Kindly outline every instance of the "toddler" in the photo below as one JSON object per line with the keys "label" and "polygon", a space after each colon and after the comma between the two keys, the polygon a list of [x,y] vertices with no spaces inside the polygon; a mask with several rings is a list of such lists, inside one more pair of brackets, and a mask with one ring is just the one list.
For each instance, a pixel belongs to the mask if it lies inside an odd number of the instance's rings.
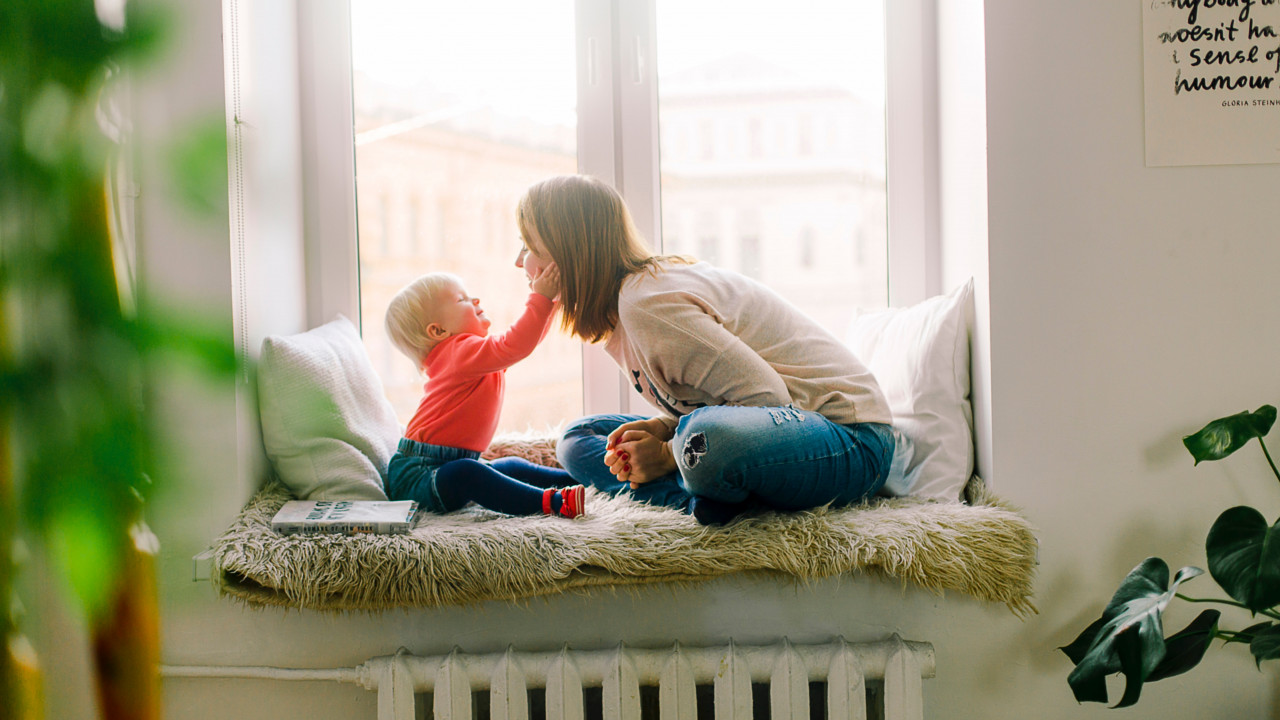
{"label": "toddler", "polygon": [[506,368],[530,355],[547,332],[560,288],[559,269],[551,265],[530,279],[531,290],[524,313],[504,334],[488,336],[489,321],[476,298],[468,295],[459,278],[447,273],[428,273],[401,290],[390,302],[384,321],[390,341],[428,375],[424,395],[390,462],[386,490],[390,500],[416,500],[420,507],[440,514],[456,510],[471,502],[511,515],[557,514],[571,518],[584,515],[584,489],[563,470],[541,466],[519,458],[503,458],[490,462],[479,459],[496,431],[504,390]]}

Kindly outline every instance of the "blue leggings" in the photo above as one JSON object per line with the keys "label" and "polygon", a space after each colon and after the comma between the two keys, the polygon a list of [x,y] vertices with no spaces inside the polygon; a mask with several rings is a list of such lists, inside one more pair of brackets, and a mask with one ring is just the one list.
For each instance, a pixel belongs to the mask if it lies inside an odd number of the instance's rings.
{"label": "blue leggings", "polygon": [[[542,498],[544,489],[566,487],[575,483],[566,471],[537,465],[521,458],[502,458],[488,462],[479,459],[479,452],[427,444],[402,438],[388,468],[386,491],[390,500],[416,500],[424,510],[437,513],[451,512],[473,502],[492,510],[512,515],[534,515],[543,513]],[[551,511],[558,512],[561,502],[560,493],[554,493],[551,502]]]}
{"label": "blue leggings", "polygon": [[691,511],[701,522],[720,523],[752,510],[796,511],[828,505],[841,506],[855,504],[875,494],[884,485],[895,449],[889,424],[863,423],[846,426],[831,422],[817,413],[786,407],[765,408],[757,407],[717,406],[701,408],[681,418],[671,443],[678,471],[634,489],[618,481],[603,462],[608,434],[624,423],[645,418],[633,415],[599,415],[586,417],[568,426],[557,448],[559,460],[575,479],[610,494],[627,493],[639,501]]}
{"label": "blue leggings", "polygon": [[[435,478],[436,491],[447,513],[459,509],[470,501],[492,510],[511,515],[535,515],[543,513],[542,499],[543,489],[564,487],[574,484],[569,474],[564,470],[537,465],[521,458],[510,457],[497,459],[488,464],[472,459],[463,459],[451,461],[440,467]],[[561,499],[558,492],[552,498],[552,512],[558,512]]]}

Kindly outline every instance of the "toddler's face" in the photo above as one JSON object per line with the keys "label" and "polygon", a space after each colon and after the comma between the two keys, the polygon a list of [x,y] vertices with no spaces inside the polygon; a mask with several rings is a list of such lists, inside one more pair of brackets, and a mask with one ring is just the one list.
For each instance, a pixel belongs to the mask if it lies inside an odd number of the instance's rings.
{"label": "toddler's face", "polygon": [[456,283],[451,283],[441,291],[434,308],[434,322],[438,324],[452,335],[465,334],[485,336],[491,323],[480,307],[478,298],[470,297],[462,286]]}
{"label": "toddler's face", "polygon": [[534,233],[534,236],[522,238],[523,243],[516,260],[516,266],[524,269],[527,277],[531,279],[540,275],[544,268],[553,262],[538,237]]}

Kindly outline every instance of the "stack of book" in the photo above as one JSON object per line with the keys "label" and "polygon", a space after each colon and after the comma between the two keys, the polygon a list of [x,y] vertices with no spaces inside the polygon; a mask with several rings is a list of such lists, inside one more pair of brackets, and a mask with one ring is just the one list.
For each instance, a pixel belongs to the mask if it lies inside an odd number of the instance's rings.
{"label": "stack of book", "polygon": [[399,534],[406,533],[411,529],[417,509],[416,501],[311,501],[296,500],[286,502],[272,519],[272,529],[282,534]]}

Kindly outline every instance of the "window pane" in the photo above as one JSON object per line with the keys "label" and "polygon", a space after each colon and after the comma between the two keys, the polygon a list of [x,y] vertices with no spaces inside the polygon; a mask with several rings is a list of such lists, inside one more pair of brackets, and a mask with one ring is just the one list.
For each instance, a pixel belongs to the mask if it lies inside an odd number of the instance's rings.
{"label": "window pane", "polygon": [[[480,298],[496,332],[505,331],[522,311],[528,290],[523,271],[513,265],[520,243],[515,221],[515,203],[527,186],[550,175],[576,171],[573,1],[507,0],[360,0],[351,3],[356,141],[356,167],[362,326],[365,345],[402,422],[408,422],[421,396],[423,380],[410,361],[392,348],[383,329],[383,315],[393,293],[422,273],[447,270],[461,277],[470,293]],[[554,329],[531,357],[510,368],[500,430],[541,429],[582,413],[581,345]]]}
{"label": "window pane", "polygon": [[662,229],[666,253],[689,254],[763,281],[842,338],[854,307],[879,308],[887,304],[885,152],[884,24],[881,0],[797,0],[785,4],[738,0],[658,0],[657,13]]}

